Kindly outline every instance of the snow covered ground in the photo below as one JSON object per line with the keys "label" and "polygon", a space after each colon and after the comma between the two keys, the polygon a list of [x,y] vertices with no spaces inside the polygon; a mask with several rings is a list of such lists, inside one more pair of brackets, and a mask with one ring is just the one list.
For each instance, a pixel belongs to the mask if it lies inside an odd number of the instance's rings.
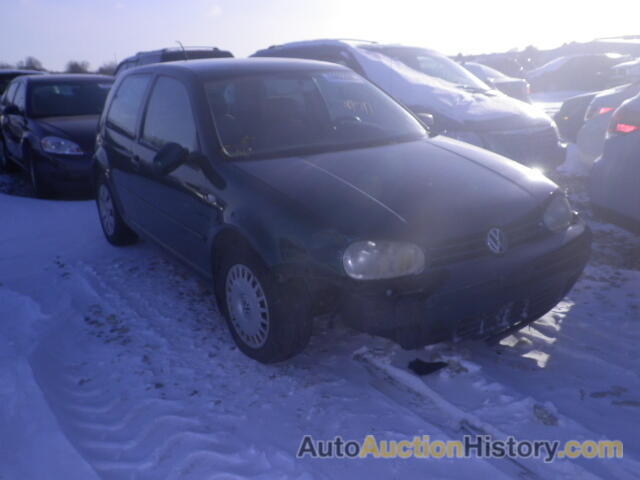
{"label": "snow covered ground", "polygon": [[[596,234],[592,260],[575,288],[550,314],[495,346],[474,342],[441,344],[417,351],[404,351],[391,342],[352,331],[335,319],[319,320],[312,342],[303,354],[284,364],[263,367],[237,351],[215,306],[210,287],[147,241],[123,250],[109,246],[103,238],[92,201],[35,200],[16,175],[0,175],[0,194],[0,446],[0,479],[40,480],[147,479],[366,479],[561,478],[640,478],[640,297],[640,238],[593,219],[587,207],[581,165],[571,159],[555,179],[570,188],[576,207],[584,212]],[[520,439],[618,439],[624,441],[624,460],[530,461],[462,459],[436,460],[296,460],[295,456],[303,434],[329,440],[337,435],[360,440],[372,432],[381,439],[398,440],[425,434],[434,439],[460,439],[465,433],[486,433],[500,439],[512,435]],[[432,376],[416,377],[406,366],[414,358],[445,361],[448,366]]]}

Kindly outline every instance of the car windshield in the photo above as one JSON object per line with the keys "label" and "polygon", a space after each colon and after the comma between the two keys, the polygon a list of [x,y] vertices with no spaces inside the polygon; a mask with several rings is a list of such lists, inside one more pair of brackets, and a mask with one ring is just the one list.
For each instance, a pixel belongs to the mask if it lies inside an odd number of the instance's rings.
{"label": "car windshield", "polygon": [[446,57],[421,48],[401,47],[370,47],[370,49],[377,51],[402,62],[411,68],[427,75],[441,79],[455,84],[459,86],[480,90],[487,90],[490,88],[483,82],[464,68],[452,60]]}
{"label": "car windshield", "polygon": [[495,79],[503,79],[508,78],[507,76],[497,70],[482,64],[475,63],[469,62],[471,63],[465,63],[464,66],[475,75],[480,77],[484,76],[488,78]]}
{"label": "car windshield", "polygon": [[424,127],[408,112],[376,87],[353,72],[345,70],[325,70],[319,71],[251,75],[206,82],[205,87],[220,139],[228,155],[238,157],[307,153],[354,148],[404,141],[420,138],[426,134]]}
{"label": "car windshield", "polygon": [[70,81],[51,83],[36,83],[31,85],[29,99],[29,108],[31,116],[36,117],[70,116],[85,115],[97,115],[101,113],[108,93],[112,83],[106,79],[94,82],[82,81]]}

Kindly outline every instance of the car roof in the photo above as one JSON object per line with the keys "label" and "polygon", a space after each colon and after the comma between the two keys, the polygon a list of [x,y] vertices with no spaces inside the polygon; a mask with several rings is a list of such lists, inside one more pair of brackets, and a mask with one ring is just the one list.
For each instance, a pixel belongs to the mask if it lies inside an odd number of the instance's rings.
{"label": "car roof", "polygon": [[47,73],[35,70],[15,69],[0,69],[0,76],[7,75],[43,75]]}
{"label": "car roof", "polygon": [[433,55],[444,56],[443,54],[435,50],[429,48],[416,46],[412,46],[399,44],[385,44],[374,43],[370,44],[359,45],[365,48],[371,50],[383,51],[388,50],[392,50],[396,49],[398,50],[415,51],[426,52]]}
{"label": "car roof", "polygon": [[207,59],[158,63],[137,67],[126,71],[121,75],[126,76],[137,73],[162,73],[191,74],[203,79],[209,79],[213,78],[262,73],[270,73],[325,70],[342,70],[351,71],[347,68],[332,63],[309,60],[278,58],[251,58],[245,59],[230,58],[226,59]]}
{"label": "car roof", "polygon": [[265,49],[262,49],[253,54],[254,55],[270,51],[275,51],[279,49],[287,49],[300,47],[319,46],[342,46],[355,47],[363,45],[375,45],[376,42],[366,40],[350,39],[341,39],[321,39],[298,41],[275,45],[273,45]]}
{"label": "car roof", "polygon": [[164,54],[181,54],[186,53],[188,57],[188,53],[203,52],[214,53],[219,55],[223,58],[231,58],[234,56],[230,51],[211,46],[210,47],[200,46],[187,46],[185,47],[171,47],[145,51],[140,51],[131,56],[125,58],[118,64],[135,61],[146,56],[161,56]]}
{"label": "car roof", "polygon": [[110,76],[91,74],[49,74],[51,75],[33,76],[29,75],[25,77],[31,83],[50,83],[56,81],[98,81],[113,82],[114,78]]}

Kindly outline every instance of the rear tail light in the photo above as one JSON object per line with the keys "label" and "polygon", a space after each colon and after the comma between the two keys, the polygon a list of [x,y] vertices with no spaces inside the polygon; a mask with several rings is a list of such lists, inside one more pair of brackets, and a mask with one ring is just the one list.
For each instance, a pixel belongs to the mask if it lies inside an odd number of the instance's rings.
{"label": "rear tail light", "polygon": [[600,115],[606,114],[613,111],[615,109],[612,107],[602,107],[598,110],[597,114]]}
{"label": "rear tail light", "polygon": [[640,118],[630,118],[629,119],[630,115],[625,115],[624,110],[618,110],[613,116],[610,123],[609,128],[609,134],[627,134],[635,132],[640,130]]}
{"label": "rear tail light", "polygon": [[600,107],[600,108],[596,110],[592,105],[591,107],[589,107],[585,115],[585,121],[587,121],[599,115],[603,115],[611,112],[615,110],[615,108],[611,107]]}
{"label": "rear tail light", "polygon": [[612,124],[613,130],[609,130],[613,133],[621,133],[625,134],[634,132],[640,130],[640,126],[627,124],[625,123],[614,123],[616,124]]}

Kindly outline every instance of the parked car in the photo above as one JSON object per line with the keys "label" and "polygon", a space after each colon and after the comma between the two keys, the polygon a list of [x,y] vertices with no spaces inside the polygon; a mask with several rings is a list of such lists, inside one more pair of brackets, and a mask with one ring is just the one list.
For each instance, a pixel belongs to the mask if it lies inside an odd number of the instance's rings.
{"label": "parked car", "polygon": [[595,91],[573,96],[564,101],[559,111],[555,114],[554,119],[558,128],[561,138],[568,142],[576,143],[577,139],[578,133],[584,124],[586,112],[593,99],[599,92]]}
{"label": "parked car", "polygon": [[62,75],[22,76],[13,80],[2,98],[2,115],[0,119],[4,168],[11,161],[27,171],[36,196],[46,196],[68,188],[87,189],[91,178],[91,157],[94,149],[98,118],[113,79],[104,75]]}
{"label": "parked car", "polygon": [[[552,170],[564,160],[564,153],[560,146],[556,128],[551,119],[540,110],[491,90],[458,64],[445,56],[422,48],[387,46],[371,43],[337,40],[319,40],[292,43],[268,48],[255,53],[253,57],[287,57],[326,61],[344,65],[366,78],[416,113],[426,113],[434,116],[433,131],[488,149],[529,166]],[[414,64],[412,69],[407,63]],[[415,61],[407,59],[412,56]]]}
{"label": "parked car", "polygon": [[526,73],[525,77],[530,83],[532,92],[563,90],[576,91],[592,91],[605,89],[610,85],[612,73],[611,67],[631,58],[627,55],[608,53],[601,54],[578,54],[559,57],[545,64]]}
{"label": "parked car", "polygon": [[118,76],[101,117],[95,163],[98,212],[106,238],[114,245],[128,245],[139,235],[151,238],[213,282],[218,305],[240,350],[263,363],[283,360],[301,351],[310,339],[313,315],[337,311],[353,326],[411,347],[455,337],[485,337],[520,328],[547,312],[568,292],[582,271],[590,251],[591,234],[558,186],[540,174],[495,154],[443,136],[433,136],[412,113],[350,69],[326,63],[285,59],[249,59],[166,63],[137,68]]}
{"label": "parked car", "polygon": [[114,74],[114,77],[126,70],[135,67],[149,64],[185,60],[224,58],[232,58],[233,54],[231,52],[214,47],[175,47],[149,51],[139,52],[132,56],[125,59],[119,63]]}
{"label": "parked car", "polygon": [[614,110],[626,100],[635,96],[640,93],[640,81],[634,84],[626,85],[601,92],[594,96],[585,114],[585,122],[578,134],[576,142],[581,159],[586,163],[590,165],[603,153],[604,145],[607,132]]}
{"label": "parked car", "polygon": [[615,65],[611,70],[611,80],[612,86],[636,82],[640,81],[640,59],[635,59]]}
{"label": "parked car", "polygon": [[626,101],[616,110],[611,119],[609,129],[602,156],[596,160],[591,170],[589,190],[591,202],[597,213],[632,231],[640,232],[640,188],[638,188],[640,177],[640,113],[640,95]]}
{"label": "parked car", "polygon": [[466,62],[461,65],[474,75],[479,78],[485,83],[493,88],[495,88],[512,97],[530,104],[531,100],[529,94],[529,85],[527,81],[521,78],[510,77],[492,68],[482,64],[473,62]]}
{"label": "parked car", "polygon": [[9,84],[13,79],[19,76],[26,75],[36,75],[45,73],[43,72],[31,70],[16,69],[0,69],[0,95],[2,95]]}

